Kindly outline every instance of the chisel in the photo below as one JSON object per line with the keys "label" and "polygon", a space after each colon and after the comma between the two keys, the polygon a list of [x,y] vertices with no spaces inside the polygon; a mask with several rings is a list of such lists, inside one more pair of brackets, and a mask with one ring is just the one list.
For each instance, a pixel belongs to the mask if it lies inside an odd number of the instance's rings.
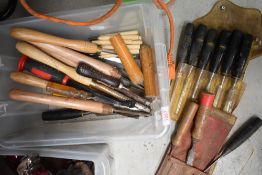
{"label": "chisel", "polygon": [[34,42],[45,43],[60,46],[66,47],[80,52],[89,53],[98,53],[102,52],[115,53],[105,49],[103,49],[96,44],[92,43],[88,41],[80,40],[67,39],[63,38],[37,31],[32,29],[15,27],[11,29],[10,34],[13,38],[24,41],[30,42]]}
{"label": "chisel", "polygon": [[205,172],[206,172],[221,158],[229,154],[240,146],[257,131],[262,125],[262,121],[259,117],[255,116],[253,116],[247,121],[236,131],[235,132],[224,145],[220,152],[217,156],[207,167],[204,171]]}
{"label": "chisel", "polygon": [[217,31],[213,29],[210,29],[207,34],[206,38],[205,39],[205,43],[202,49],[201,54],[199,61],[197,65],[198,70],[197,71],[195,77],[196,80],[195,83],[191,97],[193,101],[198,101],[199,94],[203,87],[204,76],[203,75],[207,65],[213,53],[216,43]]}
{"label": "chisel", "polygon": [[[137,115],[138,114],[136,111],[132,111],[127,109],[122,109],[113,107],[109,105],[98,102],[97,102],[90,100],[82,100],[71,98],[59,97],[53,96],[37,93],[30,92],[16,89],[14,89],[10,91],[9,96],[11,99],[21,101],[35,103],[43,104],[60,107],[79,110],[101,114],[128,114],[133,115],[133,114]],[[142,114],[146,114],[144,113],[139,113]]]}
{"label": "chisel", "polygon": [[228,83],[228,80],[227,75],[228,77],[231,70],[232,65],[239,51],[242,37],[242,33],[238,30],[234,30],[230,39],[229,45],[225,56],[222,61],[221,69],[222,79],[216,91],[216,94],[214,102],[214,107],[219,108],[221,107],[224,96],[225,91],[224,93],[226,87]]}
{"label": "chisel", "polygon": [[58,61],[53,58],[40,50],[37,48],[31,45],[24,42],[18,42],[16,45],[17,50],[33,59],[56,69],[68,75],[74,80],[82,84],[93,88],[103,92],[111,96],[123,101],[129,100],[129,98],[118,92],[102,84],[100,84],[96,82],[90,78],[85,77],[78,74],[76,72],[73,68]]}
{"label": "chisel", "polygon": [[98,94],[98,92],[83,85],[71,79],[66,75],[64,73],[60,72],[53,68],[41,63],[28,58],[28,57],[24,55],[19,59],[18,70],[19,72],[26,71],[31,73],[43,79],[61,84],[76,88],[77,89],[85,91],[92,94],[100,99],[98,99],[98,100],[104,103],[110,104],[116,106],[121,106],[134,107],[135,103],[136,102],[128,100],[126,101],[119,101],[110,97],[109,98],[106,94],[99,92]]}
{"label": "chisel", "polygon": [[220,66],[221,61],[223,58],[226,52],[226,50],[228,46],[228,42],[231,35],[231,32],[224,30],[220,33],[218,40],[218,44],[215,49],[215,51],[210,62],[209,72],[211,72],[210,76],[209,77],[208,84],[206,88],[206,91],[210,93],[215,93],[215,76]]}
{"label": "chisel", "polygon": [[246,67],[252,44],[253,40],[253,36],[248,34],[245,34],[243,37],[241,45],[239,54],[234,63],[232,68],[231,75],[233,78],[233,82],[231,87],[228,93],[227,94],[226,101],[223,108],[224,111],[229,113],[233,112],[233,110],[236,105],[238,96],[239,86],[239,81],[243,74],[245,66]]}

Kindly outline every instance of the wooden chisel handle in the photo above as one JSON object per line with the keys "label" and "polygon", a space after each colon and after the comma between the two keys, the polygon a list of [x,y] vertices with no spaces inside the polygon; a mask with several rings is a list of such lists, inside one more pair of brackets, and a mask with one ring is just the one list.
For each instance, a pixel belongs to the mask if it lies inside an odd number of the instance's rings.
{"label": "wooden chisel handle", "polygon": [[156,90],[155,73],[155,68],[154,64],[153,57],[152,49],[148,46],[144,44],[141,46],[140,53],[140,57],[142,69],[144,77],[144,82],[145,96],[148,97],[156,97]]}
{"label": "wooden chisel handle", "polygon": [[63,63],[56,60],[50,56],[33,46],[24,42],[18,42],[16,45],[17,50],[31,58],[42,63],[47,65],[64,73],[68,75],[70,75],[70,77],[76,81],[85,85],[88,86],[92,83],[92,79],[85,77],[82,76],[76,73],[76,71],[71,67],[64,64]]}
{"label": "wooden chisel handle", "polygon": [[64,47],[43,43],[33,42],[29,42],[32,44],[36,46],[45,52],[64,63],[72,67],[76,68],[80,62],[83,62],[89,65],[103,73],[109,76],[112,76],[116,78],[120,78],[121,76],[120,72],[114,67],[101,61],[95,59],[88,56],[75,51]]}
{"label": "wooden chisel handle", "polygon": [[91,112],[105,114],[112,114],[113,112],[113,108],[109,105],[104,104],[102,103],[96,102],[89,100],[81,100],[70,98],[58,97],[42,94],[25,91],[15,89],[10,91],[9,95],[11,99],[21,101],[29,102],[33,103],[37,103],[55,106],[66,108],[74,109]]}
{"label": "wooden chisel handle", "polygon": [[142,72],[134,59],[131,54],[129,50],[123,40],[120,34],[117,34],[113,36],[112,37],[110,40],[116,52],[121,60],[121,61],[131,80],[135,85],[142,84],[143,82],[143,76]]}
{"label": "wooden chisel handle", "polygon": [[97,45],[93,43],[87,41],[81,40],[77,40],[67,39],[51,35],[45,33],[30,29],[26,28],[22,28],[16,27],[18,28],[12,28],[10,34],[13,37],[20,40],[31,42],[35,42],[46,43],[61,46],[65,47],[70,48],[77,51],[87,53],[95,53],[100,52],[100,51]]}

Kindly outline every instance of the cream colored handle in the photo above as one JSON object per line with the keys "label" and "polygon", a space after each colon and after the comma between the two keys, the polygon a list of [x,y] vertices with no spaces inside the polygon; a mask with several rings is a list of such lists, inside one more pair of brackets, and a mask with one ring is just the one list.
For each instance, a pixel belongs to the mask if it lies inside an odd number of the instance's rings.
{"label": "cream colored handle", "polygon": [[[124,43],[128,45],[139,45],[143,44],[142,40],[124,40]],[[91,42],[99,45],[103,45],[101,46],[106,45],[111,45],[111,42],[108,40],[95,40]]]}
{"label": "cream colored handle", "polygon": [[[130,50],[139,50],[140,49],[140,45],[127,45],[127,48]],[[107,49],[114,50],[114,47],[111,45],[104,45],[103,44],[102,49]]]}
{"label": "cream colored handle", "polygon": [[84,77],[76,73],[76,72],[73,68],[62,63],[53,58],[37,48],[27,43],[23,42],[18,42],[16,45],[17,50],[23,54],[33,59],[49,66],[62,72],[70,77],[76,81],[87,86],[88,86],[92,83],[92,79],[90,78]]}
{"label": "cream colored handle", "polygon": [[90,100],[77,100],[79,99],[61,97],[53,96],[25,91],[15,89],[10,91],[9,96],[11,99],[21,101],[36,103],[44,104],[48,105],[61,107],[66,108],[74,109],[91,112],[105,114],[112,114],[113,112],[113,108],[109,105],[108,105]]}
{"label": "cream colored handle", "polygon": [[97,53],[99,50],[97,45],[93,43],[86,41],[80,40],[76,40],[66,39],[59,37],[51,35],[45,33],[30,29],[26,28],[12,28],[10,34],[13,37],[19,40],[21,40],[31,42],[35,42],[46,43],[61,46],[67,47],[80,52],[89,53]]}
{"label": "cream colored handle", "polygon": [[93,67],[103,73],[107,75],[112,76],[116,78],[120,78],[121,76],[120,72],[117,69],[110,65],[90,57],[70,49],[64,47],[58,46],[53,45],[44,43],[30,42],[31,43],[50,55],[64,63],[75,68],[77,67],[80,62],[83,62]]}
{"label": "cream colored handle", "polygon": [[14,81],[19,83],[24,84],[31,86],[38,87],[44,89],[46,89],[48,82],[48,81],[41,79],[37,77],[35,77],[26,73],[20,72],[13,72],[10,74],[10,78]]}
{"label": "cream colored handle", "polygon": [[[122,39],[125,40],[141,40],[142,39],[141,36],[137,35],[121,35]],[[112,34],[114,35],[108,35],[100,36],[99,35],[98,40],[108,40],[113,36],[116,34]]]}

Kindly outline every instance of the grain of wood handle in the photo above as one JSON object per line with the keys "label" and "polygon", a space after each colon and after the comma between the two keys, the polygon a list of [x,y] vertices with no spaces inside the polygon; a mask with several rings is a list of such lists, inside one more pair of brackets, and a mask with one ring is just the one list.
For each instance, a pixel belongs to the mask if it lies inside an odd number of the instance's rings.
{"label": "grain of wood handle", "polygon": [[23,54],[35,60],[47,65],[64,73],[68,75],[73,79],[78,82],[87,86],[90,86],[91,82],[92,84],[92,79],[85,77],[82,76],[76,73],[76,72],[73,68],[62,63],[56,60],[50,56],[43,52],[37,48],[31,45],[24,42],[18,42],[16,45],[17,50]]}
{"label": "grain of wood handle", "polygon": [[11,99],[21,101],[27,102],[44,104],[48,105],[61,107],[66,108],[74,109],[91,112],[105,114],[112,114],[114,109],[110,106],[102,103],[96,102],[89,100],[80,100],[72,98],[68,98],[52,96],[38,93],[36,93],[25,91],[15,89],[10,91],[9,96]]}
{"label": "grain of wood handle", "polygon": [[87,41],[81,40],[77,40],[67,39],[51,35],[45,33],[30,29],[26,28],[12,28],[10,34],[13,37],[19,40],[21,40],[31,42],[35,42],[46,43],[61,46],[65,47],[70,48],[77,51],[87,53],[95,53],[99,52],[99,49],[97,45],[93,43]]}
{"label": "grain of wood handle", "polygon": [[110,40],[116,52],[121,60],[121,61],[131,80],[135,85],[142,84],[143,82],[143,76],[142,72],[134,59],[131,54],[129,50],[124,42],[122,38],[119,34],[117,34],[113,36],[112,37]]}
{"label": "grain of wood handle", "polygon": [[45,89],[46,89],[48,82],[48,81],[41,79],[37,77],[35,77],[26,73],[20,72],[13,72],[10,74],[10,78],[14,81],[19,83],[24,84],[31,86],[40,88]]}
{"label": "grain of wood handle", "polygon": [[53,45],[44,43],[30,42],[32,44],[36,46],[45,52],[64,63],[72,67],[77,68],[78,64],[81,62],[83,62],[91,66],[107,75],[112,76],[116,78],[120,78],[121,76],[120,72],[114,67],[110,65],[90,57],[70,49],[64,47],[58,46]]}
{"label": "grain of wood handle", "polygon": [[154,65],[152,49],[148,46],[144,44],[144,45],[141,46],[140,53],[140,57],[142,70],[144,77],[144,82],[145,96],[148,97],[155,97],[157,96],[156,91],[155,71],[155,67]]}

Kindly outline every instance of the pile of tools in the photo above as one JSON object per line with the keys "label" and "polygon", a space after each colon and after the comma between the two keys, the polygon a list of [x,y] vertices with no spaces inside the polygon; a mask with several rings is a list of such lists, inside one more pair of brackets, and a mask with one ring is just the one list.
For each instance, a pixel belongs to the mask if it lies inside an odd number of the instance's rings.
{"label": "pile of tools", "polygon": [[[14,72],[10,74],[10,78],[16,82],[43,89],[49,94],[42,94],[19,90],[15,89],[10,91],[10,98],[14,100],[45,104],[65,108],[57,110],[44,112],[42,116],[43,120],[47,121],[73,119],[92,113],[108,115],[115,114],[120,114],[124,116],[135,118],[142,116],[146,117],[151,115],[151,102],[156,98],[156,93],[155,68],[153,58],[152,49],[146,44],[141,45],[143,42],[137,31],[131,31],[102,35],[92,42],[88,41],[67,39],[26,28],[21,28],[17,27],[11,29],[10,35],[14,38],[19,40],[16,45],[17,50],[23,54],[18,65],[18,72]],[[118,59],[120,61],[114,62]]]}
{"label": "pile of tools", "polygon": [[198,102],[200,92],[205,91],[216,95],[215,97],[213,106],[231,114],[238,104],[243,93],[245,86],[242,80],[246,67],[248,63],[248,59],[253,41],[253,37],[249,34],[245,34],[238,30],[230,31],[223,30],[219,34],[219,31],[213,29],[209,29],[204,25],[200,25],[195,29],[194,24],[188,23],[185,28],[183,36],[181,37],[181,41],[177,57],[177,71],[176,80],[172,83],[170,93],[171,99],[170,112],[172,120],[178,120],[186,104],[191,100]]}

